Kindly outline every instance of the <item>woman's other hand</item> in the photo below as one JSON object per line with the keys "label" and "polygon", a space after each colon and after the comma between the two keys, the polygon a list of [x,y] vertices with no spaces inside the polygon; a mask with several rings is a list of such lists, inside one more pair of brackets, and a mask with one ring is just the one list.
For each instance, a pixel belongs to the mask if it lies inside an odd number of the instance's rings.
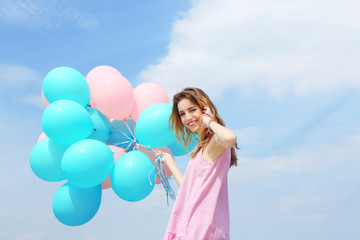
{"label": "woman's other hand", "polygon": [[165,162],[168,167],[169,168],[177,183],[180,187],[183,177],[182,173],[181,173],[176,164],[174,158],[168,153],[160,151],[162,150],[157,149],[155,153],[155,157],[160,156],[162,157],[162,162]]}
{"label": "woman's other hand", "polygon": [[157,149],[155,153],[156,158],[157,156],[161,156],[162,157],[161,160],[162,162],[167,164],[169,166],[171,164],[175,163],[175,162],[174,158],[168,153],[160,151],[162,150]]}

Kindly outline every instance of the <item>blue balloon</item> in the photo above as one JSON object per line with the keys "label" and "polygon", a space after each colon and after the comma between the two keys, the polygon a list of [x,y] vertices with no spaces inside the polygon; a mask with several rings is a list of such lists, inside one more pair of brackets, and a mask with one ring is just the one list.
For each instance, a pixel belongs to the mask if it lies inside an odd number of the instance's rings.
{"label": "blue balloon", "polygon": [[90,100],[90,89],[86,79],[80,72],[72,68],[68,67],[57,67],[49,72],[45,77],[43,81],[43,92],[45,97],[49,103],[59,100],[65,99],[74,101],[85,107],[89,104]]}
{"label": "blue balloon", "polygon": [[60,144],[69,145],[74,143],[87,137],[92,133],[93,129],[93,124],[89,115],[85,108],[79,104],[73,101],[67,100],[59,100],[51,104],[44,110],[41,121],[42,127],[46,135],[52,140]]}
{"label": "blue balloon", "polygon": [[165,103],[157,103],[152,105],[151,105],[144,110],[142,112],[137,120],[135,128],[135,134],[136,138],[141,144],[145,145],[149,145],[154,148],[158,148],[162,147],[167,146],[173,142],[173,136],[172,131],[169,125],[169,120],[172,110],[170,105]]}
{"label": "blue balloon", "polygon": [[81,188],[74,186],[69,183],[66,183],[58,189],[54,196],[52,204],[54,214],[58,220],[62,223],[66,225],[73,226],[78,226],[84,224],[89,221],[94,217],[98,210],[100,206],[102,194],[102,190],[100,185],[90,188]]}
{"label": "blue balloon", "polygon": [[30,165],[33,172],[41,179],[52,182],[60,181],[65,179],[65,175],[61,169],[61,160],[64,153],[68,146],[58,144],[52,141],[48,138],[44,138],[35,145],[30,155]]}
{"label": "blue balloon", "polygon": [[102,183],[110,174],[112,170],[114,163],[113,153],[109,147],[103,143],[97,140],[91,139],[86,139],[77,142],[71,145],[65,152],[63,156],[61,166],[62,170],[65,174],[66,179],[72,184],[79,187],[87,188],[95,186]]}
{"label": "blue balloon", "polygon": [[102,142],[106,142],[110,136],[111,132],[111,126],[110,122],[107,117],[98,110],[94,108],[90,107],[86,107],[86,111],[87,110],[92,121],[93,125],[94,128],[92,133],[86,138],[90,139],[94,139],[98,140]]}
{"label": "blue balloon", "polygon": [[187,150],[186,149],[184,146],[183,142],[179,143],[178,143],[176,139],[174,142],[167,146],[171,152],[172,152],[174,156],[181,156],[185,155],[189,153],[195,148],[198,143],[198,141],[192,137],[191,142],[188,143]]}
{"label": "blue balloon", "polygon": [[121,199],[132,202],[141,200],[147,197],[152,191],[155,185],[155,172],[152,167],[154,167],[152,161],[143,153],[139,151],[135,150],[122,155],[116,162],[114,168],[111,175],[111,181],[112,187],[114,191]]}

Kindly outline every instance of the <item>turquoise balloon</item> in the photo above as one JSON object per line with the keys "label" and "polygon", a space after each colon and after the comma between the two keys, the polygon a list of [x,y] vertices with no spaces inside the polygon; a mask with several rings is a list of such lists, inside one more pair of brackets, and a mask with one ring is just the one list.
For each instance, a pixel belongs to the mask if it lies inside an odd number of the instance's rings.
{"label": "turquoise balloon", "polygon": [[112,130],[111,129],[111,124],[107,117],[98,110],[94,108],[90,107],[85,107],[88,112],[93,124],[93,132],[86,138],[90,139],[94,139],[98,140],[102,142],[106,142],[109,138]]}
{"label": "turquoise balloon", "polygon": [[35,174],[37,176],[41,179],[47,181],[53,182],[60,181],[65,179],[65,175],[61,169],[61,160],[64,153],[68,146],[58,144],[52,141],[48,138],[44,138],[35,145],[30,155],[30,165],[32,170]]}
{"label": "turquoise balloon", "polygon": [[90,101],[90,89],[86,79],[80,72],[72,68],[68,67],[57,67],[49,72],[45,77],[43,81],[43,92],[45,97],[49,103],[59,100],[63,100],[63,99],[75,101],[84,107],[88,105]]}
{"label": "turquoise balloon", "polygon": [[155,172],[153,169],[153,164],[151,160],[143,153],[139,151],[135,150],[122,155],[116,162],[114,168],[111,175],[111,180],[112,188],[114,191],[121,199],[132,202],[139,201],[147,197],[152,191],[155,185]]}
{"label": "turquoise balloon", "polygon": [[167,146],[173,142],[173,135],[171,130],[169,126],[169,120],[172,110],[171,105],[164,103],[156,103],[146,108],[140,115],[136,123],[135,130],[135,137],[141,144],[145,145],[149,145],[154,148],[158,148],[162,147]]}
{"label": "turquoise balloon", "polygon": [[171,152],[172,152],[174,156],[182,156],[187,154],[191,152],[196,146],[198,142],[196,139],[192,138],[192,142],[190,143],[188,143],[187,150],[185,148],[183,143],[178,143],[176,140],[171,144],[167,146]]}
{"label": "turquoise balloon", "polygon": [[44,110],[41,121],[42,127],[45,133],[49,138],[57,143],[61,144],[68,145],[72,144],[87,137],[92,133],[93,129],[93,124],[89,115],[85,108],[79,104],[73,101],[67,100],[59,100],[51,104]]}
{"label": "turquoise balloon", "polygon": [[71,145],[65,152],[63,156],[61,164],[61,168],[64,173],[66,178],[71,184],[79,187],[86,188],[92,187],[102,183],[110,174],[112,170],[114,163],[113,153],[109,147],[103,143],[97,140],[91,139],[86,139],[77,142]]}
{"label": "turquoise balloon", "polygon": [[92,219],[96,214],[100,206],[102,194],[102,189],[100,185],[95,186],[91,188],[80,188],[73,185],[69,183],[66,183],[58,189],[54,196],[52,204],[54,214],[57,219],[62,223],[69,226],[78,226],[84,224]]}

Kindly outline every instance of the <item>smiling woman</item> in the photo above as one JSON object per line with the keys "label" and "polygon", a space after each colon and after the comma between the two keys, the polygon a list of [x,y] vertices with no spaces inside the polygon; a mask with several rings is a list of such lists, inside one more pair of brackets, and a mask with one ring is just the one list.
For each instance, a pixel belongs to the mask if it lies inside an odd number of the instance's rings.
{"label": "smiling woman", "polygon": [[[198,120],[195,119],[200,119],[202,112],[201,108],[194,103],[192,102],[188,99],[184,99],[178,103],[179,107],[179,113],[181,120],[181,121],[186,128],[193,132],[197,132],[199,128]],[[180,109],[184,109],[185,110],[180,110]]]}
{"label": "smiling woman", "polygon": [[173,106],[172,113],[170,117],[170,124],[179,142],[184,142],[186,147],[193,137],[198,138],[199,142],[195,149],[191,154],[192,158],[189,163],[184,176],[183,176],[171,155],[157,150],[156,155],[160,155],[171,171],[176,181],[180,187],[173,209],[166,232],[163,238],[165,240],[196,240],[203,239],[212,240],[229,239],[230,231],[228,192],[228,188],[227,175],[230,167],[237,164],[237,157],[235,152],[236,142],[236,136],[233,131],[225,127],[223,120],[220,117],[215,106],[205,92],[197,88],[187,88],[173,96]]}

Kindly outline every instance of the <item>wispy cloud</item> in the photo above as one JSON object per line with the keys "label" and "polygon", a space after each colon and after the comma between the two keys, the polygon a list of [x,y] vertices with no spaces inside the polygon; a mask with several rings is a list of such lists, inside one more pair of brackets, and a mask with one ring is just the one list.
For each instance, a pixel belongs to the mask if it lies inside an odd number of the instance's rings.
{"label": "wispy cloud", "polygon": [[358,27],[360,17],[356,10],[359,6],[359,1],[349,0],[342,2],[320,0],[316,1],[305,1],[299,0],[283,1],[279,0],[271,1],[262,0],[250,1],[226,0],[201,0],[193,2],[193,6],[182,19],[178,20],[173,26],[172,36],[167,55],[162,57],[157,64],[148,66],[138,77],[143,81],[154,81],[159,83],[171,92],[178,90],[186,86],[197,86],[203,88],[213,95],[219,95],[225,88],[234,87],[243,92],[250,92],[256,89],[264,89],[274,96],[280,97],[286,92],[303,95],[332,91],[341,88],[360,88],[360,70],[357,66],[357,59],[360,52],[358,45],[360,38]]}
{"label": "wispy cloud", "polygon": [[42,76],[36,71],[26,66],[14,64],[0,64],[0,86],[1,100],[6,102],[13,101],[23,103],[36,107],[43,108],[42,104],[41,91]]}
{"label": "wispy cloud", "polygon": [[[290,227],[294,224],[305,231],[314,232],[318,231],[316,224],[330,224],[334,227],[341,223],[345,217],[349,217],[357,208],[356,204],[358,197],[356,190],[359,185],[356,170],[359,166],[358,159],[359,154],[360,134],[355,134],[342,137],[332,144],[324,144],[305,147],[296,147],[285,150],[280,154],[263,158],[240,158],[239,166],[230,169],[229,176],[230,201],[232,208],[232,220],[241,225],[250,225],[257,224],[260,228],[264,228],[267,236],[274,229],[281,231],[285,228]],[[308,229],[309,224],[315,224],[313,229]],[[259,236],[254,238],[261,239]]]}
{"label": "wispy cloud", "polygon": [[17,98],[16,101],[19,103],[25,104],[27,105],[41,109],[45,109],[45,107],[46,107],[40,94],[33,94],[29,95]]}
{"label": "wispy cloud", "polygon": [[239,167],[233,169],[229,172],[233,182],[260,181],[267,178],[273,178],[285,173],[306,173],[325,172],[333,168],[337,165],[357,161],[360,154],[360,151],[358,147],[360,144],[360,137],[359,133],[354,135],[344,136],[340,141],[332,144],[325,144],[306,147],[297,147],[285,150],[284,150],[282,154],[257,159],[240,157],[239,162]]}
{"label": "wispy cloud", "polygon": [[35,240],[48,239],[46,235],[46,233],[42,232],[38,232],[34,233],[22,234],[17,237],[16,240]]}
{"label": "wispy cloud", "polygon": [[39,81],[41,78],[40,74],[28,67],[22,65],[6,64],[0,64],[0,88],[1,90],[5,90],[7,88],[17,88],[22,87],[26,85],[32,84]]}
{"label": "wispy cloud", "polygon": [[27,1],[17,0],[13,1],[9,0],[2,0],[0,6],[0,21],[5,23],[33,27],[40,27],[51,28],[60,26],[67,23],[74,24],[81,28],[89,30],[97,28],[99,24],[95,16],[88,12],[73,7],[65,2],[59,1],[47,1],[43,0],[33,1]]}
{"label": "wispy cloud", "polygon": [[[281,199],[277,202],[276,207],[277,209],[281,209],[285,211],[310,205],[316,205],[325,203],[329,201],[330,201],[330,197],[326,196],[322,194],[316,193],[317,194],[313,194],[302,196],[304,195],[296,196],[288,196]],[[332,199],[334,197],[332,196],[331,196]]]}
{"label": "wispy cloud", "polygon": [[[323,222],[334,217],[334,212],[326,212],[326,209],[336,206],[337,202],[341,201],[341,197],[322,193],[314,193],[298,194],[294,195],[288,192],[286,197],[276,197],[270,198],[265,202],[258,200],[252,199],[252,201],[246,201],[245,206],[242,198],[243,203],[239,206],[237,211],[241,212],[243,215],[248,216],[246,221],[253,221],[261,223],[264,221],[268,223],[271,221],[282,221],[282,225],[286,226],[289,222],[304,223],[314,223]],[[241,221],[243,218],[238,216],[234,216]],[[273,190],[275,190],[274,186]]]}
{"label": "wispy cloud", "polygon": [[101,240],[102,239],[101,236],[91,235],[85,237],[87,238],[85,239],[90,240]]}
{"label": "wispy cloud", "polygon": [[260,129],[260,127],[250,127],[246,128],[234,131],[236,132],[238,142],[241,142],[242,146],[243,144],[247,145],[250,144],[254,144],[258,143],[258,137]]}

